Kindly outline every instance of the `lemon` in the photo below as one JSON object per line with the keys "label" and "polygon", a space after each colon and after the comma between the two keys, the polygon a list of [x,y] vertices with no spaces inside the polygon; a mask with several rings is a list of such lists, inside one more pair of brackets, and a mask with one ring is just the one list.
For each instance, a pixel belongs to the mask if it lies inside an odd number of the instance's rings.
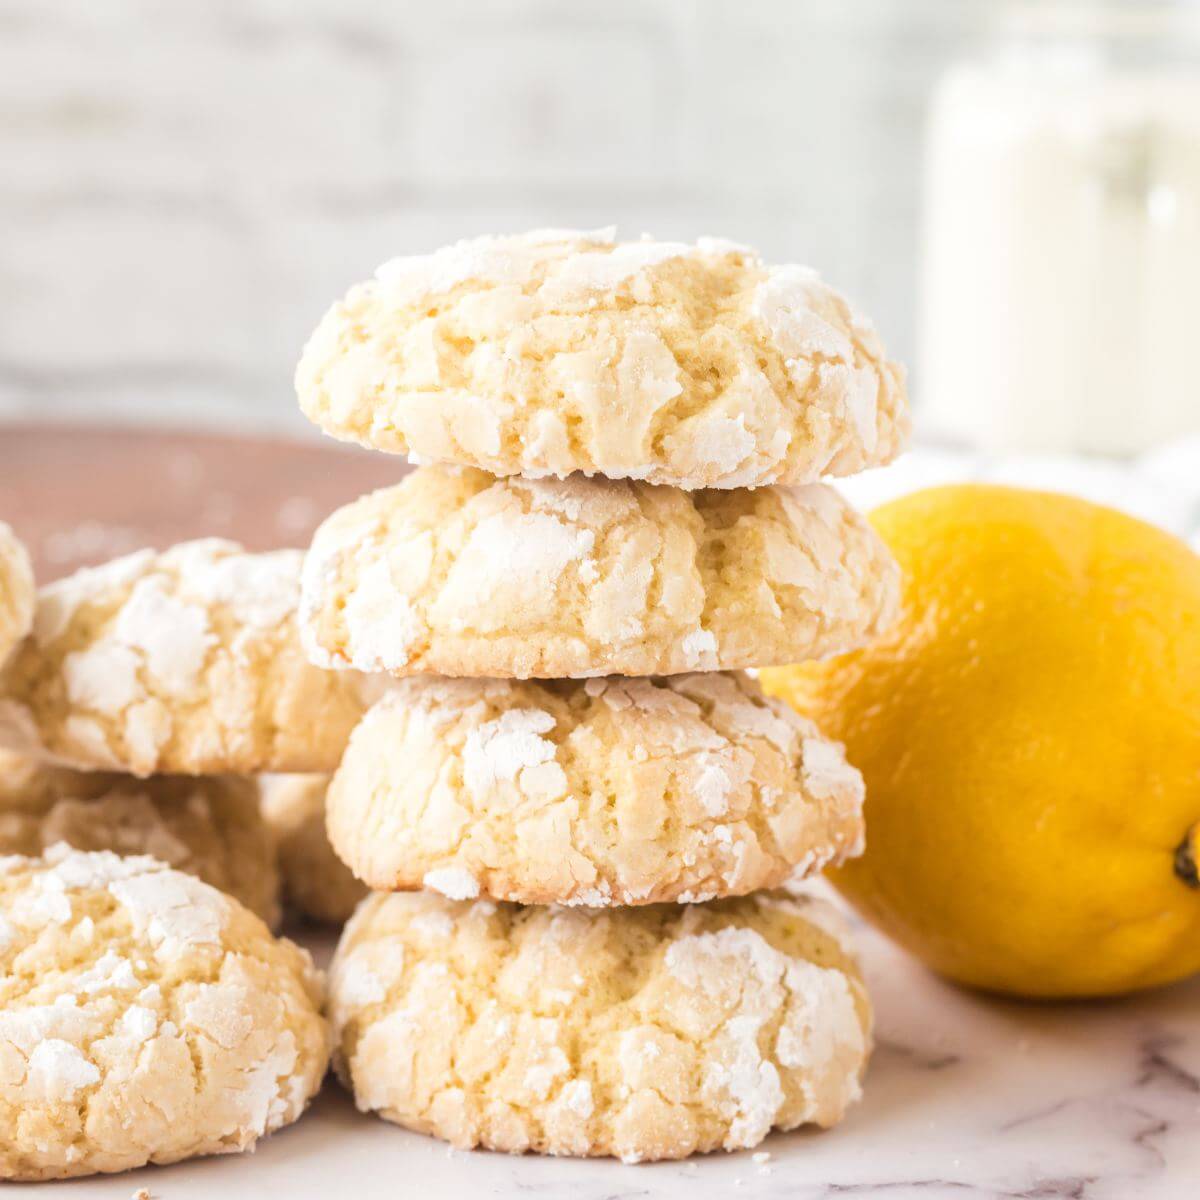
{"label": "lemon", "polygon": [[870,518],[898,559],[905,575],[902,617],[870,648],[832,660],[762,672],[763,683],[840,739],[867,782],[865,854],[831,875],[836,885],[865,916],[940,973],[968,985],[1027,996],[1095,996],[1164,984],[1200,970],[1200,558],[1176,538],[1118,512],[1064,496],[993,486],[952,486],[916,493],[876,510]]}

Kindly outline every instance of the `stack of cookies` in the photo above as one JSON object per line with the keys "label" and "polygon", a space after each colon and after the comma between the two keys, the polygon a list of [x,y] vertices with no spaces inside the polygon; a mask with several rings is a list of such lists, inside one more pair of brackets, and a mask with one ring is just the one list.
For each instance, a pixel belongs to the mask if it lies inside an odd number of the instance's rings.
{"label": "stack of cookies", "polygon": [[281,914],[275,845],[260,810],[256,772],[332,770],[369,699],[372,683],[353,673],[320,672],[302,654],[296,624],[301,556],[296,550],[250,555],[234,544],[210,539],[131,555],[35,590],[28,557],[7,526],[0,524],[0,1130],[0,1179],[62,1178],[251,1148],[259,1137],[298,1118],[327,1073],[329,1046],[322,981],[305,952],[269,931]]}
{"label": "stack of cookies", "polygon": [[302,408],[326,433],[423,463],[400,483],[335,512],[318,531],[303,565],[300,629],[314,665],[390,675],[399,680],[358,724],[329,790],[327,820],[334,851],[373,891],[346,928],[330,977],[337,1066],[361,1108],[462,1145],[644,1160],[756,1145],[773,1127],[835,1123],[856,1096],[870,1041],[869,1004],[854,965],[815,900],[778,890],[861,848],[863,783],[836,743],[761,690],[744,669],[845,652],[872,638],[893,619],[898,589],[897,567],[865,521],[819,479],[890,461],[908,434],[903,379],[867,323],[805,267],[766,268],[750,249],[710,238],[691,245],[554,230],[463,242],[426,256],[392,260],[329,312],[308,344],[296,375]]}

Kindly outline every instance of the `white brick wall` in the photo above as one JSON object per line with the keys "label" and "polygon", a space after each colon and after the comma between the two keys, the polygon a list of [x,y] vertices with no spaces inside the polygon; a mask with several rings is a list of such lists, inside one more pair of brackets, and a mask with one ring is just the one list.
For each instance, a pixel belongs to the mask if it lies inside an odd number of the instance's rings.
{"label": "white brick wall", "polygon": [[625,232],[685,237],[714,231],[757,244],[771,257],[808,259],[873,313],[897,353],[910,353],[921,128],[925,98],[939,67],[970,33],[982,6],[952,0],[235,0],[0,0],[0,414],[130,415],[172,422],[272,424],[298,431],[289,378],[304,337],[329,301],[385,258],[469,234],[547,224],[619,224]]}

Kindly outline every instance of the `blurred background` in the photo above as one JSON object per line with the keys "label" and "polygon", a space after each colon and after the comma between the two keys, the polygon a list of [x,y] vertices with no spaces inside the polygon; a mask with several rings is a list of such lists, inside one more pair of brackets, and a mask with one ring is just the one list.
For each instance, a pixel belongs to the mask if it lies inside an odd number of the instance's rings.
{"label": "blurred background", "polygon": [[303,341],[329,303],[383,260],[469,235],[547,225],[618,225],[623,235],[686,238],[712,232],[756,245],[770,261],[808,261],[874,317],[892,353],[908,362],[922,443],[957,450],[1108,458],[1168,452],[1167,469],[1191,478],[1200,454],[1179,465],[1176,448],[1200,429],[1200,398],[1192,347],[1200,312],[1200,21],[1196,4],[1134,0],[1017,4],[994,0],[478,0],[175,0],[0,0],[0,418],[112,420],[314,436],[296,411],[290,378]]}
{"label": "blurred background", "polygon": [[623,236],[691,237],[714,232],[756,245],[769,259],[809,261],[874,314],[895,353],[911,358],[923,123],[931,87],[943,67],[976,31],[984,5],[947,0],[411,0],[180,0],[168,5],[132,0],[6,0],[0,8],[0,155],[4,178],[0,232],[0,383],[5,411],[97,413],[301,429],[289,384],[302,342],[332,299],[392,255],[427,250],[459,237],[545,225],[618,225]]}

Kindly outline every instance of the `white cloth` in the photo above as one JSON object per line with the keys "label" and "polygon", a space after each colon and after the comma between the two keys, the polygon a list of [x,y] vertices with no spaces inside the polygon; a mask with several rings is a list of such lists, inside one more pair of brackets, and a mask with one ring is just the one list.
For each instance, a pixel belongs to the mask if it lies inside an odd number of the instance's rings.
{"label": "white cloth", "polygon": [[868,509],[903,494],[938,484],[967,481],[1000,483],[1071,494],[1116,508],[1174,532],[1200,551],[1200,432],[1131,460],[1054,456],[993,456],[920,444],[889,467],[874,470],[835,483],[859,508]]}

